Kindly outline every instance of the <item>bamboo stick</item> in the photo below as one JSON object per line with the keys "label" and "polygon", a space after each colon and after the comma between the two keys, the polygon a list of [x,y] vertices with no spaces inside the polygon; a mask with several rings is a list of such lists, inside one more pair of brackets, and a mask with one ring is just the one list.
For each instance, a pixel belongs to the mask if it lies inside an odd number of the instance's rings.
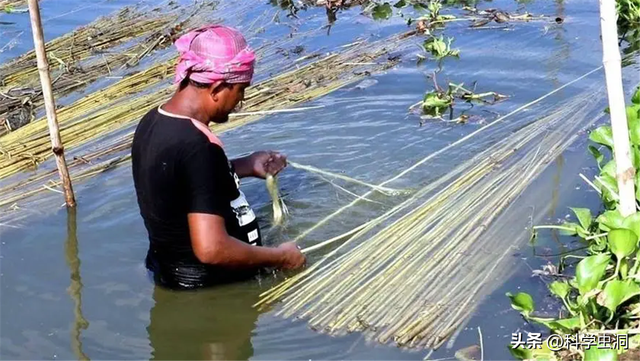
{"label": "bamboo stick", "polygon": [[48,61],[45,49],[45,45],[40,14],[39,5],[37,0],[28,0],[30,17],[38,66],[41,82],[48,122],[52,148],[52,152],[54,153],[60,177],[62,181],[65,194],[65,200],[68,207],[75,207],[76,203],[70,178],[64,154],[64,148],[61,140],[56,113],[56,108],[53,94]]}
{"label": "bamboo stick", "polygon": [[615,0],[599,0],[603,53],[603,61],[610,112],[614,146],[614,155],[616,162],[616,176],[618,184],[620,207],[620,211],[623,217],[633,214],[636,210],[634,184],[635,170],[631,161],[628,126],[627,122],[622,81],[621,58],[618,45],[617,20]]}

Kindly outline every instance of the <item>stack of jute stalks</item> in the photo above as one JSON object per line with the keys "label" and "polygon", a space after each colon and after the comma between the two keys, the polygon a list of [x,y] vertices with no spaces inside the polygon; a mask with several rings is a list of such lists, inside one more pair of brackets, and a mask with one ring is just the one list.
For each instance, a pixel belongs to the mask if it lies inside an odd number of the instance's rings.
{"label": "stack of jute stalks", "polygon": [[593,124],[602,113],[591,100],[598,89],[575,97],[541,119],[514,122],[520,129],[435,181],[423,187],[409,198],[379,217],[364,224],[340,246],[331,251],[304,271],[262,294],[256,306],[263,307],[280,302],[278,315],[307,319],[311,328],[333,335],[341,335],[360,330],[370,339],[382,343],[394,342],[397,346],[413,348],[439,348],[469,317],[479,301],[478,297],[497,284],[495,279],[511,271],[503,266],[515,239],[496,236],[486,231],[501,213],[556,157],[579,137],[579,131]]}
{"label": "stack of jute stalks", "polygon": [[[115,96],[121,99],[120,89],[129,94],[137,94],[152,85],[172,78],[174,62],[167,62],[153,67],[144,72],[126,79],[71,106],[64,108],[58,115],[62,137],[66,149],[71,149],[112,130],[120,128],[140,119],[146,112],[166,101],[175,90],[173,86],[163,87],[148,94],[127,99],[118,103],[105,106],[99,111],[94,111],[97,104],[106,101]],[[285,108],[326,94],[366,75],[363,69],[359,74],[352,71],[363,67],[351,64],[366,63],[381,56],[387,52],[385,44],[379,42],[375,44],[359,44],[343,52],[330,55],[316,62],[257,84],[247,91],[247,97],[245,107],[247,111],[261,111]],[[32,127],[24,128],[0,138],[0,179],[4,178],[38,164],[50,156],[48,139],[44,122],[39,121]],[[217,131],[237,126],[239,122],[246,123],[262,116],[255,115],[214,127]],[[384,62],[376,68],[380,69],[394,65],[398,61]],[[368,70],[377,66],[365,66]]]}
{"label": "stack of jute stalks", "polygon": [[13,7],[20,6],[25,6],[26,4],[26,0],[0,0],[0,11],[6,11],[4,10],[10,11]]}
{"label": "stack of jute stalks", "polygon": [[[90,24],[51,41],[46,44],[47,53],[52,66],[70,64],[90,57],[98,53],[139,37],[148,35],[170,24],[175,18],[175,14],[168,14],[161,12],[151,12],[147,13],[130,8],[126,8],[113,15],[102,17]],[[5,86],[12,84],[21,84],[37,78],[36,56],[34,51],[30,51],[11,61],[0,66],[0,77]]]}
{"label": "stack of jute stalks", "polygon": [[[303,66],[291,65],[294,69],[258,83],[248,88],[242,114],[235,115],[227,124],[212,125],[213,132],[220,133],[260,119],[270,111],[286,109],[322,96],[365,77],[372,73],[386,69],[398,63],[399,57],[385,58],[385,54],[400,47],[408,34],[404,34],[372,42],[359,41]],[[168,62],[151,68],[137,77],[130,77],[122,80],[123,84],[116,83],[113,87],[80,100],[73,105],[61,110],[58,117],[61,125],[61,133],[66,149],[70,150],[94,141],[98,141],[106,135],[135,124],[147,111],[167,100],[174,91],[174,86],[164,87],[163,80],[172,78],[173,64]],[[48,142],[45,122],[38,121],[0,138],[0,179],[9,177],[21,171],[42,163],[48,156]],[[76,154],[76,159],[69,164],[73,181],[93,176],[129,160],[128,154],[118,154],[129,149],[132,141],[133,128],[117,137],[92,146],[92,150]],[[10,206],[28,197],[57,188],[59,184],[54,180],[56,169],[49,168],[30,177],[5,184],[0,190],[0,207]],[[142,96],[132,97],[134,87],[147,88],[151,82],[158,88]],[[97,112],[94,107],[104,101],[108,101]],[[273,64],[258,63],[260,67],[271,68]],[[4,213],[0,218],[14,216]],[[117,102],[109,102],[109,98],[116,98]],[[275,51],[275,46],[268,51]]]}
{"label": "stack of jute stalks", "polygon": [[[185,28],[192,28],[204,22],[195,10],[183,16],[187,10],[179,7],[166,6],[154,10],[148,9],[126,8],[111,16],[103,17],[84,27],[47,43],[49,62],[52,66],[52,84],[54,93],[58,98],[82,89],[104,77],[115,77],[122,76],[124,71],[139,64],[142,59],[172,44]],[[35,114],[44,107],[34,54],[30,52],[0,67],[0,123],[0,135],[21,127],[33,120]]]}

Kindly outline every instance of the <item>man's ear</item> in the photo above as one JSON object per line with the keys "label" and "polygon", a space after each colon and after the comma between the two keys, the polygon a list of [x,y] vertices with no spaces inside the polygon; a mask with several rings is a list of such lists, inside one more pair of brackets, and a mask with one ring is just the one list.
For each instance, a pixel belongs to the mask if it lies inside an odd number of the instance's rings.
{"label": "man's ear", "polygon": [[209,95],[210,93],[212,98],[213,96],[213,100],[218,100],[218,96],[220,92],[224,90],[224,82],[222,81],[218,81],[210,85],[209,88]]}

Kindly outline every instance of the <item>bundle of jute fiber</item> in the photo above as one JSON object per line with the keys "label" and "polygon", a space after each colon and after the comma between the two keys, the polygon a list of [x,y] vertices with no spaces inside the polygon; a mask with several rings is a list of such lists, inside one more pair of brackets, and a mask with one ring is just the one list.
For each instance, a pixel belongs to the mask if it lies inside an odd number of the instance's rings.
{"label": "bundle of jute fiber", "polygon": [[383,343],[392,341],[399,346],[419,348],[438,348],[453,334],[473,311],[481,289],[494,287],[487,281],[506,271],[500,267],[511,250],[512,239],[505,237],[486,237],[487,230],[506,207],[517,198],[545,167],[577,139],[579,131],[593,124],[600,116],[598,105],[590,101],[598,89],[576,96],[550,114],[528,124],[516,123],[523,127],[431,184],[425,186],[403,202],[379,217],[358,227],[344,243],[330,252],[306,270],[264,293],[256,306],[264,306],[280,302],[279,316],[307,319],[312,328],[333,335],[343,335],[349,332],[362,331],[372,340]]}
{"label": "bundle of jute fiber", "polygon": [[272,201],[273,215],[273,225],[278,226],[282,225],[285,217],[289,213],[286,205],[280,196],[279,191],[278,182],[276,177],[270,174],[268,174],[266,178],[266,187],[270,196]]}

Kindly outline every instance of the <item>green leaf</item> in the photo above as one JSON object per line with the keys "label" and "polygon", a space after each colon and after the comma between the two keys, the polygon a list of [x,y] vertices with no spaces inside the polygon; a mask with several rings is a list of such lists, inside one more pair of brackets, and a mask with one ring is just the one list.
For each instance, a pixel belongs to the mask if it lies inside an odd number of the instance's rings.
{"label": "green leaf", "polygon": [[616,177],[616,163],[615,159],[612,159],[604,165],[601,171],[601,175],[607,175],[615,179]]}
{"label": "green leaf", "polygon": [[609,349],[594,347],[590,347],[584,350],[584,356],[583,361],[617,361],[618,359],[617,351],[614,349]]}
{"label": "green leaf", "polygon": [[616,255],[617,259],[620,260],[634,253],[636,249],[638,238],[634,232],[630,230],[626,229],[616,229],[609,231],[608,239],[610,248],[612,252]]}
{"label": "green leaf", "polygon": [[640,200],[640,171],[636,171],[635,182],[636,194],[636,198],[639,202]]}
{"label": "green leaf", "polygon": [[568,229],[559,229],[558,232],[559,234],[567,236],[573,236],[579,233],[579,228],[581,228],[579,224],[571,222],[565,222],[561,224],[561,227],[566,228]]}
{"label": "green leaf", "polygon": [[611,259],[611,256],[607,254],[599,254],[591,256],[585,258],[579,262],[576,268],[576,277],[580,294],[584,295],[597,287],[598,283],[604,275],[608,264]]}
{"label": "green leaf", "polygon": [[599,167],[604,159],[604,155],[599,151],[599,149],[592,145],[589,145],[588,148],[589,152],[592,154],[596,161]]}
{"label": "green leaf", "polygon": [[629,345],[630,349],[636,349],[640,348],[640,335],[634,335],[629,338]]}
{"label": "green leaf", "polygon": [[393,10],[391,6],[388,2],[383,3],[385,4],[377,4],[373,9],[372,15],[375,20],[385,20],[389,19],[392,15],[393,14]]}
{"label": "green leaf", "polygon": [[627,229],[633,231],[638,238],[640,239],[640,212],[636,212],[623,219],[621,226],[619,228]]}
{"label": "green leaf", "polygon": [[549,289],[551,293],[562,299],[563,299],[567,297],[569,293],[571,288],[567,282],[561,281],[554,281],[549,285]]}
{"label": "green leaf", "polygon": [[533,358],[533,354],[531,349],[524,348],[520,347],[519,348],[515,348],[511,345],[509,345],[508,348],[511,354],[515,359],[524,360],[532,360]]}
{"label": "green leaf", "polygon": [[620,274],[622,279],[626,279],[628,275],[629,269],[629,264],[626,259],[622,259],[620,263]]}
{"label": "green leaf", "polygon": [[632,164],[636,169],[640,168],[640,147],[636,145],[633,145],[631,146]]}
{"label": "green leaf", "polygon": [[633,105],[626,108],[627,121],[630,134],[630,140],[633,145],[640,145],[640,118],[639,120],[640,105]]}
{"label": "green leaf", "polygon": [[446,94],[435,91],[433,91],[426,94],[423,100],[423,105],[422,105],[424,113],[435,116],[439,116],[446,111],[447,108],[451,106],[452,100],[450,96]]}
{"label": "green leaf", "polygon": [[607,146],[611,149],[613,149],[613,139],[612,130],[610,126],[602,126],[597,128],[590,133],[589,139],[594,142]]}
{"label": "green leaf", "polygon": [[428,10],[427,7],[420,3],[415,3],[414,2],[413,7],[416,11],[422,12],[426,12]]}
{"label": "green leaf", "polygon": [[404,0],[400,0],[393,6],[397,8],[402,8],[407,6],[406,1]]}
{"label": "green leaf", "polygon": [[620,281],[622,280],[611,280],[605,286],[603,292],[601,292],[597,298],[597,302],[608,309],[614,314],[617,308],[617,307],[635,296],[640,295],[640,287],[632,280]]}
{"label": "green leaf", "polygon": [[640,105],[640,85],[636,90],[636,91],[633,96],[632,95],[631,101],[633,104]]}
{"label": "green leaf", "polygon": [[526,348],[526,345],[515,348],[511,345],[507,346],[511,354],[515,359],[524,360],[547,361],[553,361],[557,360],[557,358],[554,353],[554,352],[550,350],[545,341],[543,341],[541,345],[537,346],[538,348],[531,348],[533,349]]}
{"label": "green leaf", "polygon": [[580,223],[581,226],[586,230],[588,230],[592,222],[592,217],[590,209],[586,208],[576,208],[570,207],[570,208],[574,213],[578,219]]}
{"label": "green leaf", "polygon": [[534,301],[530,295],[526,293],[521,292],[514,295],[507,291],[506,295],[510,298],[511,302],[512,308],[521,312],[526,315],[528,315],[534,311],[535,307]]}
{"label": "green leaf", "polygon": [[573,331],[581,328],[580,316],[576,316],[576,317],[564,319],[561,319],[549,322],[548,325],[552,330],[556,330],[560,329],[564,331]]}
{"label": "green leaf", "polygon": [[612,229],[616,229],[623,228],[624,218],[621,214],[618,209],[606,211],[597,217],[596,220],[599,224],[600,229],[604,231],[608,231]]}
{"label": "green leaf", "polygon": [[[599,179],[597,179],[595,183],[600,189],[602,193],[605,200],[612,201],[617,201],[618,186],[615,177],[608,174],[602,174]],[[611,192],[615,192],[616,196]]]}
{"label": "green leaf", "polygon": [[9,14],[10,13],[14,12],[14,7],[10,5],[7,5],[6,7],[5,5],[4,12]]}

